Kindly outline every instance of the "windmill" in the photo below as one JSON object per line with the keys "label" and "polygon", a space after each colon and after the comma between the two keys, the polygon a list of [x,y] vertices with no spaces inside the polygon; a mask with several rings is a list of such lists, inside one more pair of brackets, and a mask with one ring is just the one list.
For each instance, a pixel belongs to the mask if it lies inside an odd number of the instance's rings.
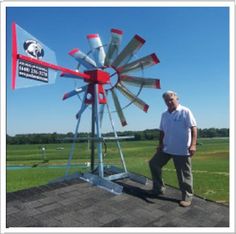
{"label": "windmill", "polygon": [[[117,133],[115,129],[108,101],[108,94],[111,93],[115,108],[122,126],[128,125],[120,102],[118,93],[128,99],[130,103],[135,105],[143,111],[147,112],[150,106],[138,97],[139,93],[135,94],[129,90],[128,86],[138,86],[140,89],[145,88],[160,88],[160,80],[155,78],[148,78],[132,75],[134,72],[141,71],[151,66],[158,64],[159,60],[155,53],[137,59],[133,59],[135,55],[145,42],[143,38],[136,34],[120,52],[121,41],[124,33],[118,29],[111,29],[111,34],[109,43],[105,46],[102,42],[99,34],[90,34],[86,36],[91,50],[87,54],[77,48],[73,49],[69,53],[77,62],[77,69],[73,70],[56,65],[55,53],[30,34],[14,23],[13,22],[12,67],[12,88],[28,87],[36,85],[54,83],[56,78],[55,71],[61,71],[61,77],[68,77],[85,81],[84,85],[64,94],[63,100],[82,94],[81,108],[77,114],[77,122],[72,145],[68,160],[66,172],[64,177],[56,181],[67,180],[78,177],[91,183],[102,187],[116,194],[121,194],[123,187],[112,181],[127,178],[144,184],[148,181],[145,177],[128,172]],[[91,168],[90,172],[69,175],[69,171],[74,152],[76,142],[78,135],[80,121],[84,112],[90,105],[92,110],[91,127]],[[101,132],[101,125],[105,107],[107,107],[107,111],[114,135],[114,139],[118,148],[123,169],[113,166],[105,166],[103,160],[102,143],[104,139]],[[95,143],[97,150],[97,164],[95,168]]]}

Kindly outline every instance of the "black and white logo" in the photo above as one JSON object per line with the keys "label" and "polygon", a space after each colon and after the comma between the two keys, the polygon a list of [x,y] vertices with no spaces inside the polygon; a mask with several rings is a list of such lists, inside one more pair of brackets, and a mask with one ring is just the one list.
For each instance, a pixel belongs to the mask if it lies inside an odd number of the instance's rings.
{"label": "black and white logo", "polygon": [[43,48],[37,41],[33,40],[27,40],[26,42],[25,40],[23,47],[24,45],[24,49],[27,54],[31,57],[38,59],[42,59],[44,55],[44,50]]}

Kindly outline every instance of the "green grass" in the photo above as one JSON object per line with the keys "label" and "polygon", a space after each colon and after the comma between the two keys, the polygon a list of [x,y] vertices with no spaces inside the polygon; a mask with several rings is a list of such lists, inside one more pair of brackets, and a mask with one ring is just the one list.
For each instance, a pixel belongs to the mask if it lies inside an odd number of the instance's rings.
{"label": "green grass", "polygon": [[[196,153],[193,158],[194,190],[196,194],[205,198],[225,203],[229,203],[229,139],[199,139],[199,144]],[[49,181],[64,175],[66,169],[58,168],[51,169],[39,166],[28,169],[20,170],[7,170],[7,192],[10,192],[45,184]],[[150,178],[150,172],[148,162],[155,152],[157,144],[155,141],[138,141],[136,142],[120,142],[126,162],[129,171],[144,175]],[[7,165],[32,165],[42,162],[42,156],[38,145],[7,145]],[[72,144],[50,144],[46,146],[46,156],[49,161],[46,165],[51,165],[66,164],[70,149]],[[76,147],[74,157],[71,163],[81,163],[90,161],[90,154],[87,143],[79,143]],[[104,158],[104,164],[112,164],[121,167],[119,154],[114,142],[108,142],[106,155]],[[163,176],[166,184],[176,187],[178,187],[178,184],[174,167],[171,160],[163,169]],[[58,150],[58,147],[64,147],[64,150]],[[77,170],[73,168],[71,172]]]}

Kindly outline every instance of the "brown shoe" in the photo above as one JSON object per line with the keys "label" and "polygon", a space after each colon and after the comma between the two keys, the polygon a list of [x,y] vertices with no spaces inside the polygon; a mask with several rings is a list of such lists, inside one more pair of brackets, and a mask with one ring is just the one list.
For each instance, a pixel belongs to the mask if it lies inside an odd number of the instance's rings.
{"label": "brown shoe", "polygon": [[179,205],[183,207],[187,207],[191,206],[192,202],[191,201],[187,201],[181,200],[183,201],[180,201]]}

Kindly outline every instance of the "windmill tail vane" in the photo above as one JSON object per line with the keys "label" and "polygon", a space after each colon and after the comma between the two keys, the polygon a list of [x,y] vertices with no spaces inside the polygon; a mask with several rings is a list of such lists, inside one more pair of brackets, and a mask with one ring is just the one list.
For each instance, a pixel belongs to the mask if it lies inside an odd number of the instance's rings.
{"label": "windmill tail vane", "polygon": [[[83,93],[84,97],[82,101],[81,108],[76,116],[78,120],[75,131],[74,138],[68,162],[66,176],[70,167],[81,117],[88,105],[92,105],[92,119],[91,123],[92,127],[92,132],[91,165],[91,173],[86,173],[79,177],[97,185],[104,186],[110,190],[120,194],[122,190],[121,186],[110,181],[128,177],[135,181],[146,184],[146,178],[134,174],[127,171],[122,151],[119,142],[119,138],[115,130],[107,98],[110,91],[116,113],[122,126],[127,125],[127,121],[123,112],[124,108],[118,95],[124,96],[130,104],[133,104],[144,112],[148,111],[149,105],[137,96],[143,88],[161,89],[160,81],[158,78],[137,76],[136,72],[142,72],[146,69],[161,62],[155,53],[136,59],[133,58],[144,44],[145,40],[137,34],[133,36],[123,49],[121,49],[121,43],[123,36],[123,31],[119,29],[111,29],[110,34],[110,40],[106,46],[103,44],[99,34],[90,34],[86,37],[90,48],[90,52],[86,53],[79,48],[74,48],[67,53],[77,62],[76,69],[67,68],[57,65],[56,55],[55,52],[25,30],[15,23],[12,23],[12,89],[26,88],[36,86],[54,84],[57,78],[57,73],[60,72],[60,77],[79,79],[85,84],[64,94],[63,99],[64,100]],[[113,166],[106,169],[103,163],[101,127],[105,106],[107,106],[109,116],[120,155],[124,171]],[[97,142],[98,164],[98,176],[94,175],[94,164],[95,142]],[[127,86],[140,87],[138,94],[133,93]],[[105,171],[110,173],[116,173],[105,178]]]}

